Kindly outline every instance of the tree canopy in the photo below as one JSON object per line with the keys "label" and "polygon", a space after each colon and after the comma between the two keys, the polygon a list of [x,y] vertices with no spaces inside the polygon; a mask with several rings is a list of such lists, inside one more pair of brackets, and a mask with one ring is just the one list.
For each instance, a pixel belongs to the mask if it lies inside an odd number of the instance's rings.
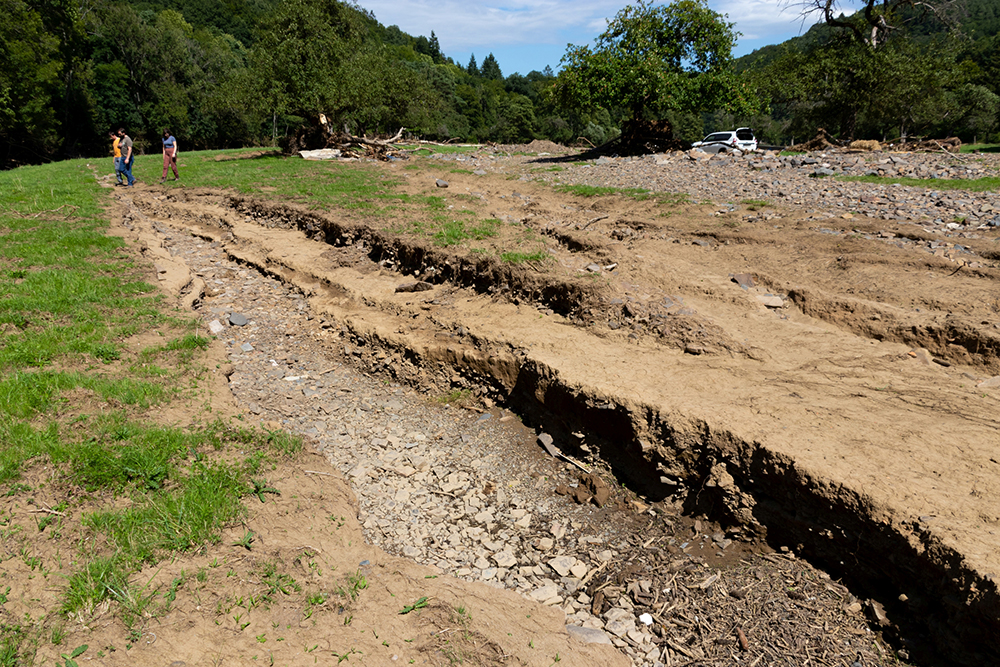
{"label": "tree canopy", "polygon": [[672,110],[698,111],[718,108],[745,114],[753,113],[761,106],[760,99],[733,70],[731,53],[738,34],[724,16],[710,9],[704,0],[676,0],[670,4],[654,6],[649,0],[641,0],[637,4],[626,6],[608,23],[608,27],[597,39],[594,47],[569,45],[562,61],[564,68],[558,77],[556,91],[564,105],[590,109],[620,110],[630,120],[642,120],[648,112],[661,113]]}

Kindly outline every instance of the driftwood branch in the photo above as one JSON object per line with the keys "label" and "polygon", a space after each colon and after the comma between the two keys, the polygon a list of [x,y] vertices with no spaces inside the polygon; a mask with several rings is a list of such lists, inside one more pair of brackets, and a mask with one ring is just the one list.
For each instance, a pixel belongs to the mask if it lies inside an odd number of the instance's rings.
{"label": "driftwood branch", "polygon": [[401,127],[397,133],[392,138],[385,140],[369,139],[365,137],[358,137],[350,134],[345,124],[344,132],[347,140],[345,143],[350,144],[355,144],[380,147],[387,147],[399,141],[405,129]]}

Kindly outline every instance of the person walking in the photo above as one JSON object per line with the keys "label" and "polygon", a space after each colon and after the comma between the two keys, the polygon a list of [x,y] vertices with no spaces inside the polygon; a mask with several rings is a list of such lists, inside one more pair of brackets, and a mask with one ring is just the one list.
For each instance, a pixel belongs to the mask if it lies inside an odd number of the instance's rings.
{"label": "person walking", "polygon": [[174,175],[174,181],[179,180],[179,175],[176,160],[178,145],[177,140],[170,134],[169,130],[164,129],[162,141],[163,147],[163,169],[160,184],[165,182],[169,169],[172,168]]}
{"label": "person walking", "polygon": [[113,163],[117,184],[118,185],[123,185],[123,181],[122,174],[120,169],[121,153],[119,146],[119,138],[113,130],[108,133],[110,138],[113,140]]}
{"label": "person walking", "polygon": [[127,187],[134,187],[135,180],[132,174],[132,165],[134,160],[133,149],[133,141],[125,132],[124,128],[119,128],[118,133],[119,139],[119,148],[122,152],[121,163],[121,170],[127,180]]}

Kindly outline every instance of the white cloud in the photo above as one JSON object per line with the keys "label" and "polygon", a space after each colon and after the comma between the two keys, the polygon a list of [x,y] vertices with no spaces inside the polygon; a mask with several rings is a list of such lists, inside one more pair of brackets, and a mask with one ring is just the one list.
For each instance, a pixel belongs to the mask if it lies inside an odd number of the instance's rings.
{"label": "white cloud", "polygon": [[725,0],[709,3],[715,11],[728,15],[729,23],[736,23],[736,29],[742,33],[742,39],[751,40],[765,39],[770,35],[780,35],[790,32],[805,32],[815,21],[815,17],[803,16],[801,4],[772,0]]}

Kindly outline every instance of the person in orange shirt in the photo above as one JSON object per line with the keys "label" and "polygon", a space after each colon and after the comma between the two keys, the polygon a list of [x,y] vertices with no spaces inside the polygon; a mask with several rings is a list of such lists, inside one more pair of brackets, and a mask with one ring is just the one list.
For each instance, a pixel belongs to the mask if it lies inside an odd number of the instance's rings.
{"label": "person in orange shirt", "polygon": [[122,157],[119,144],[120,139],[113,130],[108,133],[113,140],[113,162],[114,170],[117,182],[117,185],[123,185],[122,171],[120,168],[121,157]]}

